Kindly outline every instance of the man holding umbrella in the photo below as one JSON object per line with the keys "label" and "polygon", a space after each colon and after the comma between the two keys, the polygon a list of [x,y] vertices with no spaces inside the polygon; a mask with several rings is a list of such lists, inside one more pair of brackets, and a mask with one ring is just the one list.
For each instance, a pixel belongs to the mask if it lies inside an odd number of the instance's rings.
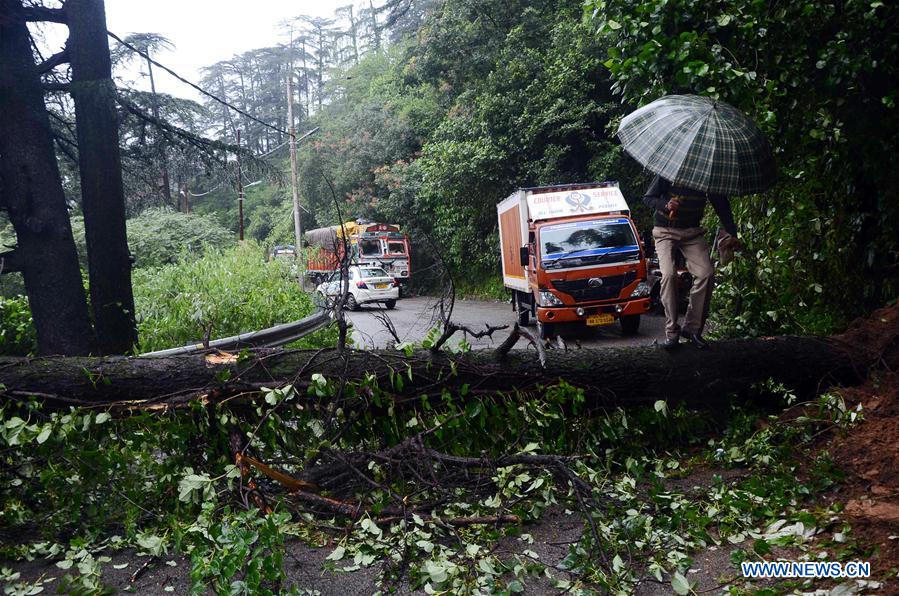
{"label": "man holding umbrella", "polygon": [[[688,338],[698,349],[709,346],[702,336],[712,294],[714,269],[710,259],[710,251],[700,224],[708,200],[716,211],[727,235],[719,243],[726,242],[736,250],[741,249],[729,201],[725,196],[717,194],[709,195],[688,189],[673,187],[657,174],[642,200],[654,211],[654,226],[652,232],[662,274],[660,296],[666,316],[666,340],[662,346],[670,350],[678,345],[679,337]],[[686,261],[687,268],[693,279],[687,310],[682,328],[677,323],[678,313],[677,278],[675,259],[676,249],[682,253]]]}
{"label": "man holding umbrella", "polygon": [[[666,314],[666,349],[676,348],[682,335],[700,349],[708,346],[702,336],[712,291],[713,270],[703,230],[699,226],[707,201],[712,203],[726,232],[725,243],[732,249],[740,247],[727,196],[751,194],[763,191],[773,182],[776,170],[768,141],[752,121],[735,108],[723,102],[695,95],[664,96],[622,119],[618,135],[626,151],[656,176],[643,201],[655,211],[653,232],[662,272],[661,298]],[[674,258],[675,250],[680,250],[694,279],[687,312],[682,329],[677,322],[677,295]]]}

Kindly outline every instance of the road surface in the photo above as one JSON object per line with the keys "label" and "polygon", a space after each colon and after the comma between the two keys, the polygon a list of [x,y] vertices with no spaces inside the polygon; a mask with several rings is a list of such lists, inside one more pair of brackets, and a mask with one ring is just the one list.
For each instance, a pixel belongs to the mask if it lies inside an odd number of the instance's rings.
{"label": "road surface", "polygon": [[[348,313],[353,326],[353,339],[359,347],[388,347],[392,342],[391,336],[376,315],[385,314],[389,316],[401,340],[413,342],[421,341],[434,324],[435,297],[414,297],[401,299],[394,310],[386,310],[380,305],[363,306],[361,310]],[[636,336],[622,336],[619,324],[597,328],[577,327],[562,329],[561,334],[568,344],[574,347],[578,344],[584,347],[602,347],[647,345],[664,339],[664,317],[653,315],[643,315],[639,332]],[[493,325],[514,324],[516,318],[509,302],[489,301],[457,300],[451,320],[474,329],[484,329],[485,323]],[[495,332],[492,338],[467,338],[474,348],[486,348],[495,347],[507,337],[508,331],[503,330]],[[464,337],[460,331],[448,342],[453,345]],[[527,345],[525,340],[520,340],[516,347],[523,348]]]}

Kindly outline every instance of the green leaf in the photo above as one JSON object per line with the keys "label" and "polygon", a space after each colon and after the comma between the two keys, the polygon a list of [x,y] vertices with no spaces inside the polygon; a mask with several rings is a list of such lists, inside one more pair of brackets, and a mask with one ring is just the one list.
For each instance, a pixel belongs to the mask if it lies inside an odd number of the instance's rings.
{"label": "green leaf", "polygon": [[667,403],[663,400],[657,400],[654,404],[654,410],[666,416],[667,416],[668,412],[668,408]]}
{"label": "green leaf", "polygon": [[52,426],[48,424],[44,426],[39,434],[37,435],[36,440],[38,444],[43,444],[50,436],[52,432]]}
{"label": "green leaf", "polygon": [[762,539],[758,539],[754,541],[753,549],[758,555],[763,556],[771,552],[771,548],[769,544],[766,540]]}
{"label": "green leaf", "polygon": [[165,545],[165,541],[164,537],[153,534],[143,533],[137,536],[135,540],[138,546],[139,546],[151,554],[158,556],[163,552]]}
{"label": "green leaf", "polygon": [[690,583],[684,575],[679,572],[675,572],[671,580],[672,589],[680,596],[684,596],[690,593],[691,589]]}

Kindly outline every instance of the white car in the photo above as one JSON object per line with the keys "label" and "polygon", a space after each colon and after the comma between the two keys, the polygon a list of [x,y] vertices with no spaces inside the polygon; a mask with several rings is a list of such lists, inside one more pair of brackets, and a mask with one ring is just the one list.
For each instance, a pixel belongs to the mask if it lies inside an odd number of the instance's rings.
{"label": "white car", "polygon": [[[393,309],[399,296],[398,282],[381,267],[361,266],[350,266],[349,272],[348,292],[345,305],[348,310],[357,310],[360,305],[372,303],[383,303],[387,309]],[[339,272],[335,272],[327,281],[316,287],[316,295],[321,303],[325,304],[342,294],[342,285]]]}

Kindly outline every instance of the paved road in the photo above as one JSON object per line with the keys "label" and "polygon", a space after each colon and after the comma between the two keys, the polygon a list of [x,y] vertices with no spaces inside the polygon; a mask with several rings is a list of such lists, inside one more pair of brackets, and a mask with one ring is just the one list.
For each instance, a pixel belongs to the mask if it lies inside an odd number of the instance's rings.
{"label": "paved road", "polygon": [[[434,324],[434,313],[435,299],[427,296],[401,299],[394,310],[388,311],[379,306],[363,306],[362,310],[349,313],[354,329],[353,339],[358,345],[368,347],[385,347],[391,343],[391,336],[375,315],[379,313],[388,314],[402,341],[420,341]],[[597,328],[575,327],[561,330],[563,337],[570,344],[577,342],[586,347],[601,347],[645,345],[664,338],[664,318],[656,315],[644,315],[641,321],[640,332],[635,336],[622,336],[619,324]],[[483,329],[486,322],[492,325],[513,324],[516,316],[508,302],[459,300],[454,307],[453,321],[476,329]],[[497,331],[492,338],[468,339],[474,348],[487,348],[499,345],[507,336],[507,331]],[[520,340],[516,347],[526,348],[526,341]],[[462,338],[461,331],[456,337]]]}

